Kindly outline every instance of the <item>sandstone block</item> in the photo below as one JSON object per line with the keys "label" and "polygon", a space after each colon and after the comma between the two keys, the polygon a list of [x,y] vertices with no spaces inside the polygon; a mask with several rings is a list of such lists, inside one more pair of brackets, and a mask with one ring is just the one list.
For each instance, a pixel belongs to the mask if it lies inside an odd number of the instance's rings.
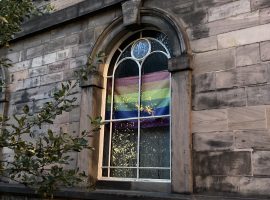
{"label": "sandstone block", "polygon": [[244,129],[242,130],[249,129],[265,129],[266,127],[265,107],[261,106],[254,106],[250,107],[234,108],[229,108],[228,111],[228,122],[229,130],[235,130]]}
{"label": "sandstone block", "polygon": [[229,69],[235,67],[235,49],[224,49],[226,50],[221,50],[208,52],[204,53],[196,54],[194,58],[194,73],[195,75],[204,73],[216,71]]}
{"label": "sandstone block", "polygon": [[10,53],[6,55],[6,58],[10,60],[12,63],[16,63],[21,61],[21,57],[20,52],[12,52],[14,53]]}
{"label": "sandstone block", "polygon": [[192,132],[205,132],[220,131],[224,131],[228,130],[227,115],[227,111],[224,109],[218,109],[216,110],[194,111],[192,113]]}
{"label": "sandstone block", "polygon": [[261,59],[262,61],[266,61],[270,60],[270,53],[269,55],[270,47],[270,41],[265,41],[267,42],[262,42],[260,45]]}
{"label": "sandstone block", "polygon": [[249,12],[251,10],[250,5],[250,0],[240,0],[238,1],[237,1],[225,4],[217,7],[213,7],[209,9],[208,14],[208,18],[209,22],[225,18],[243,13]]}
{"label": "sandstone block", "polygon": [[208,175],[235,175],[251,175],[252,173],[251,158],[251,152],[247,151],[241,151],[243,152],[237,151],[239,152],[198,152],[194,153],[194,171],[195,175],[207,176]]}
{"label": "sandstone block", "polygon": [[267,8],[260,10],[260,14],[259,12],[260,16],[260,24],[265,24],[270,22],[270,8]]}
{"label": "sandstone block", "polygon": [[94,41],[94,29],[89,29],[82,31],[80,34],[79,43],[82,44],[93,43]]}
{"label": "sandstone block", "polygon": [[252,159],[253,157],[253,171],[254,175],[270,175],[270,151],[255,151],[253,154]]}
{"label": "sandstone block", "polygon": [[27,59],[33,58],[35,57],[42,56],[42,55],[44,51],[44,45],[41,45],[27,49],[26,54]]}
{"label": "sandstone block", "polygon": [[58,72],[63,71],[69,68],[69,61],[65,60],[67,61],[62,61],[56,62],[52,64],[48,65],[48,73],[50,73],[50,74]]}
{"label": "sandstone block", "polygon": [[42,76],[41,77],[41,85],[45,85],[47,84],[59,82],[63,80],[63,72],[57,72],[59,73],[50,74]]}
{"label": "sandstone block", "polygon": [[33,57],[32,63],[32,67],[38,67],[42,66],[43,60],[42,56],[34,58]]}
{"label": "sandstone block", "polygon": [[234,89],[219,91],[217,92],[217,96],[218,108],[229,107],[238,107],[245,106],[246,104],[246,93],[244,88],[236,88],[238,89]]}
{"label": "sandstone block", "polygon": [[215,74],[213,73],[204,73],[206,74],[197,75],[199,76],[194,76],[193,81],[194,79],[194,88],[196,93],[198,92],[202,92],[206,91],[215,90],[216,86],[215,85]]}
{"label": "sandstone block", "polygon": [[211,22],[205,25],[208,27],[209,31],[209,35],[215,35],[232,31],[250,27],[254,26],[259,25],[259,13],[257,10],[256,12],[248,13],[246,13],[232,17],[227,18],[220,20]]}
{"label": "sandstone block", "polygon": [[239,184],[240,192],[243,194],[255,195],[258,196],[258,194],[263,195],[269,195],[270,179],[270,178],[256,177],[244,177],[240,179],[240,186]]}
{"label": "sandstone block", "polygon": [[12,73],[10,73],[10,83],[16,83],[17,81],[21,81],[27,78],[28,78],[28,70],[21,70],[23,71],[19,71]]}
{"label": "sandstone block", "polygon": [[233,149],[234,141],[234,136],[232,132],[212,132],[210,133],[194,133],[193,136],[193,149],[196,151],[211,151],[228,150]]}
{"label": "sandstone block", "polygon": [[70,59],[70,67],[71,69],[84,66],[86,65],[88,57],[85,55],[83,56],[81,56],[74,59]]}
{"label": "sandstone block", "polygon": [[235,147],[239,149],[259,149],[263,150],[270,149],[270,132],[267,130],[240,130],[235,132]]}
{"label": "sandstone block", "polygon": [[56,56],[57,58],[56,53],[57,52],[55,52],[50,54],[44,55],[43,62],[43,64],[48,64],[52,63],[56,61]]}
{"label": "sandstone block", "polygon": [[92,44],[88,44],[86,45],[81,45],[73,47],[72,48],[72,57],[88,56],[89,56],[92,46]]}
{"label": "sandstone block", "polygon": [[78,108],[74,108],[70,113],[70,122],[79,122],[80,118],[80,107],[76,107]]}
{"label": "sandstone block", "polygon": [[193,109],[196,110],[214,109],[218,107],[219,103],[217,99],[217,95],[216,92],[209,92],[205,93],[199,93],[194,95],[193,100]]}
{"label": "sandstone block", "polygon": [[56,60],[59,60],[57,61],[62,60],[63,60],[67,58],[71,57],[72,52],[71,54],[71,49],[67,49],[60,51],[56,52]]}
{"label": "sandstone block", "polygon": [[260,58],[259,45],[257,42],[256,44],[254,44],[238,47],[236,50],[236,65],[239,66],[243,66],[255,64],[260,62]]}
{"label": "sandstone block", "polygon": [[211,36],[211,37],[199,39],[200,40],[195,40],[191,41],[191,47],[194,52],[203,52],[207,51],[216,50],[217,48],[217,37],[215,36]]}
{"label": "sandstone block", "polygon": [[21,71],[27,69],[31,67],[31,60],[26,60],[26,61],[15,63],[12,67],[8,68],[8,70],[10,73],[18,71]]}
{"label": "sandstone block", "polygon": [[31,77],[40,76],[48,73],[48,69],[47,66],[40,66],[42,67],[37,67],[29,69],[29,77]]}
{"label": "sandstone block", "polygon": [[195,27],[188,28],[187,31],[189,35],[189,37],[193,39],[204,38],[211,36],[214,36],[219,34],[228,32],[254,26],[259,25],[259,11],[258,11],[250,13],[246,13],[232,17],[227,18],[216,21],[211,22],[204,25],[199,25]]}
{"label": "sandstone block", "polygon": [[55,51],[64,49],[65,39],[65,37],[60,37],[62,38],[59,38],[52,40],[45,44],[44,51],[46,53],[50,53]]}
{"label": "sandstone block", "polygon": [[247,104],[251,106],[254,105],[261,105],[270,104],[270,85],[257,85],[259,86],[249,87],[247,89]]}
{"label": "sandstone block", "polygon": [[80,34],[73,34],[67,37],[65,37],[65,47],[71,46],[78,45],[80,40],[79,35]]}
{"label": "sandstone block", "polygon": [[[198,192],[202,192],[206,191],[213,192],[239,192],[240,185],[240,181],[242,177],[228,176],[196,176],[195,179],[195,183],[196,185],[195,190]],[[213,199],[214,200],[216,197],[213,198]],[[209,197],[206,198],[209,199]]]}
{"label": "sandstone block", "polygon": [[270,2],[267,0],[251,0],[251,9],[254,10],[263,8],[268,7],[270,7]]}
{"label": "sandstone block", "polygon": [[74,34],[72,33],[77,33],[81,31],[81,22],[80,24],[77,20],[76,22],[70,23],[64,26],[58,27],[52,30],[51,33],[51,38],[55,38],[54,39],[63,37],[69,35]]}
{"label": "sandstone block", "polygon": [[231,32],[218,35],[218,47],[219,49],[232,47],[237,46],[245,45],[260,42],[270,40],[270,24],[264,24],[266,25],[262,25],[244,29]]}
{"label": "sandstone block", "polygon": [[265,83],[267,82],[269,78],[268,73],[268,65],[266,64],[257,64],[259,65],[254,65],[246,67],[241,67],[237,69],[237,81],[239,84],[240,85],[253,85]]}
{"label": "sandstone block", "polygon": [[216,88],[218,89],[227,88],[231,88],[237,86],[238,86],[237,76],[237,72],[236,69],[231,69],[226,71],[216,72]]}
{"label": "sandstone block", "polygon": [[40,77],[35,77],[33,78],[29,78],[24,80],[23,83],[23,88],[26,89],[24,88],[29,88],[36,87],[40,85]]}

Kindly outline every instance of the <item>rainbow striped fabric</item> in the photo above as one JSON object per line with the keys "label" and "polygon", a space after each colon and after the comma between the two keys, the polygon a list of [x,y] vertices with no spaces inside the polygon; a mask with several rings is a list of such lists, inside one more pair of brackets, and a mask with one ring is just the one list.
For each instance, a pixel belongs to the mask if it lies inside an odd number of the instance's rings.
{"label": "rainbow striped fabric", "polygon": [[[114,90],[113,119],[123,119],[137,117],[140,111],[140,116],[154,116],[165,115],[169,114],[170,102],[170,73],[167,71],[161,71],[157,72],[151,73],[141,76],[141,103],[140,107],[138,102],[139,94],[139,77],[137,76],[121,78],[116,78],[114,84]],[[106,110],[106,119],[110,119],[111,101],[111,81],[108,84],[108,92]]]}

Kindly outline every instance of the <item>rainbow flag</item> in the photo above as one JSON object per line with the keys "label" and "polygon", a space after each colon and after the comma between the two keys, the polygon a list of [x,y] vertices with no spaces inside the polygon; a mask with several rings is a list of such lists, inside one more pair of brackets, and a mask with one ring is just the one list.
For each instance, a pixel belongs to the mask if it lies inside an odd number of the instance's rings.
{"label": "rainbow flag", "polygon": [[[140,111],[140,116],[151,116],[168,115],[170,112],[170,73],[167,71],[160,71],[143,75],[142,74],[141,81],[141,98],[140,96],[141,105],[139,105],[139,77],[137,76],[121,78],[116,78],[114,84],[114,88],[113,119],[123,119],[127,118],[138,117]],[[111,101],[111,80],[108,83],[108,93],[106,107],[106,119],[110,119]]]}

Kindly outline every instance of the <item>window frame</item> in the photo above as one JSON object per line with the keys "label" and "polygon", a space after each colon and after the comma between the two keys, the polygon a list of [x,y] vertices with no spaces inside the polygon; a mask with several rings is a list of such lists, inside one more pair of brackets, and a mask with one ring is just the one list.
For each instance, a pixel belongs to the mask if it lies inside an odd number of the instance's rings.
{"label": "window frame", "polygon": [[[168,71],[170,74],[169,86],[170,90],[170,99],[169,114],[165,115],[151,116],[140,116],[140,109],[138,109],[138,116],[129,118],[117,119],[112,119],[113,103],[113,96],[114,92],[113,88],[111,92],[111,100],[110,119],[108,120],[104,120],[104,122],[110,123],[110,137],[109,154],[109,158],[108,163],[110,163],[111,152],[112,128],[112,122],[122,121],[137,120],[139,121],[144,119],[165,118],[170,118],[169,130],[169,152],[170,156],[169,163],[170,161],[169,167],[139,167],[138,163],[140,154],[139,150],[140,148],[140,128],[138,128],[137,151],[137,167],[127,167],[111,166],[109,165],[104,167],[103,164],[104,137],[104,128],[102,128],[101,133],[100,152],[99,167],[98,180],[105,181],[118,181],[155,182],[170,183],[172,174],[172,154],[171,156],[172,130],[171,108],[172,102],[171,74],[168,69]],[[139,85],[138,91],[141,91],[142,69],[144,63],[150,55],[156,53],[160,53],[166,56],[168,60],[172,57],[170,51],[163,42],[153,37],[143,37],[142,34],[143,31],[152,31],[159,32],[167,37],[169,37],[166,34],[158,30],[152,29],[142,29],[133,32],[127,35],[118,42],[114,49],[111,53],[110,58],[112,59],[117,50],[121,52],[117,57],[113,67],[110,64],[105,73],[107,76],[104,77],[104,85],[108,86],[107,85],[107,81],[112,78],[112,88],[114,87],[115,72],[121,63],[126,60],[130,59],[138,64],[139,72],[138,77],[139,81],[138,85]],[[146,55],[140,59],[136,59],[132,54],[132,50],[137,41],[141,40],[146,39],[151,45],[151,40],[159,43],[163,47],[166,52],[159,50],[154,50],[150,49]],[[157,179],[143,178],[139,178],[139,169],[165,169],[169,170],[170,175],[170,179]],[[110,177],[110,169],[114,169],[119,168],[126,169],[131,168],[136,170],[137,177],[135,178],[114,177]],[[106,86],[102,101],[106,103],[102,103],[102,115],[103,119],[105,119],[107,99],[106,100],[107,88]],[[121,50],[120,47],[124,42],[134,35],[140,33],[139,38],[131,41]],[[122,54],[131,46],[131,52],[130,57],[122,57]],[[103,168],[108,169],[108,177],[102,176],[102,172]],[[141,100],[141,92],[138,92],[138,103],[140,106]],[[108,76],[111,66],[113,70],[112,74]],[[111,59],[110,61],[107,63],[111,63]]]}

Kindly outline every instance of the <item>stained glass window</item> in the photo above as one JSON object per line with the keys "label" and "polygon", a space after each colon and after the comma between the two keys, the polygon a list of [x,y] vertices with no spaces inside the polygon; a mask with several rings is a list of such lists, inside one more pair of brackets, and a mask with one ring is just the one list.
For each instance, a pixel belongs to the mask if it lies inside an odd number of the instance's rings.
{"label": "stained glass window", "polygon": [[106,122],[104,136],[103,161],[102,172],[103,178],[115,179],[119,178],[123,179],[140,180],[147,179],[169,181],[171,169],[170,132],[170,112],[171,93],[170,80],[170,74],[167,68],[168,58],[170,58],[170,51],[168,47],[167,39],[165,34],[155,31],[142,31],[133,35],[127,40],[123,42],[113,56],[107,79],[106,106],[105,120]]}

